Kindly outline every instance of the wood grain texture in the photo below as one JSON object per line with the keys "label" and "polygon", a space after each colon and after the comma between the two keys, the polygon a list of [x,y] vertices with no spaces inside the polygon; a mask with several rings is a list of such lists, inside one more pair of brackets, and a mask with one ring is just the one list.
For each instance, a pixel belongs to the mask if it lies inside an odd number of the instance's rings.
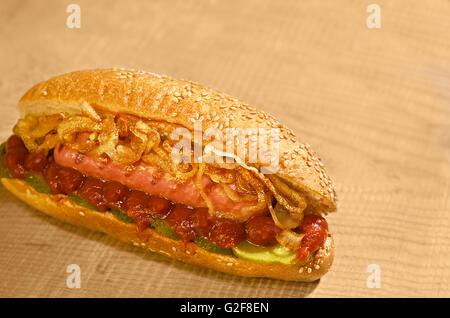
{"label": "wood grain texture", "polygon": [[[124,244],[100,234],[68,225],[44,216],[16,199],[4,189],[0,188],[0,296],[75,297],[127,296],[148,297],[385,297],[450,296],[450,32],[450,1],[437,0],[426,3],[406,1],[377,1],[381,8],[382,29],[367,29],[366,24],[366,8],[372,1],[205,1],[78,1],[82,11],[81,30],[69,29],[65,26],[67,1],[20,1],[0,2],[0,66],[0,93],[2,97],[0,139],[7,139],[17,118],[16,103],[23,93],[34,84],[51,76],[78,69],[116,66],[148,70],[198,82],[233,95],[274,115],[303,138],[319,153],[335,183],[339,200],[338,213],[328,216],[336,241],[335,262],[330,272],[317,283],[294,283],[263,279],[245,279],[190,266]],[[66,266],[73,263],[81,265],[82,283],[80,290],[66,288]],[[381,289],[371,289],[366,286],[368,264],[378,264],[381,268]]]}

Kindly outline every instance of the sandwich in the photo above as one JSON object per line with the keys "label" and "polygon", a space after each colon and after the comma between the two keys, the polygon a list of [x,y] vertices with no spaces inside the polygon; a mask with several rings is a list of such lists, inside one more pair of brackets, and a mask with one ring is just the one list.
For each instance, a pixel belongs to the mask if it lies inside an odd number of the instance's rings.
{"label": "sandwich", "polygon": [[8,139],[0,147],[0,175],[3,186],[17,197],[38,210],[67,223],[105,233],[117,239],[177,260],[230,274],[248,277],[264,277],[292,281],[315,281],[329,270],[334,257],[334,243],[325,215],[336,210],[336,196],[324,165],[313,150],[273,117],[237,99],[190,81],[173,79],[147,72],[121,69],[99,69],[73,72],[55,77],[36,85],[26,92],[18,104],[21,115]]}

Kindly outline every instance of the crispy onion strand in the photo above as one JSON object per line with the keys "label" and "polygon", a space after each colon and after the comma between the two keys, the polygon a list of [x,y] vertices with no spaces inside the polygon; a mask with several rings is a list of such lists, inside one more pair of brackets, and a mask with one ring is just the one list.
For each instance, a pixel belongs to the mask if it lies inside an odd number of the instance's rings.
{"label": "crispy onion strand", "polygon": [[56,145],[54,136],[48,137],[55,134],[57,127],[63,119],[64,114],[46,115],[37,117],[30,114],[19,120],[18,121],[14,128],[14,133],[21,137],[26,147],[30,151],[47,151]]}
{"label": "crispy onion strand", "polygon": [[307,203],[304,197],[298,192],[294,190],[290,187],[277,176],[275,175],[268,175],[268,178],[279,192],[285,196],[290,200],[294,202],[297,207],[303,211],[306,207]]}
{"label": "crispy onion strand", "polygon": [[254,189],[256,191],[258,202],[256,205],[244,207],[243,210],[245,212],[252,212],[259,211],[265,208],[266,208],[268,201],[267,202],[267,197],[262,184],[255,178],[254,178],[248,170],[241,167],[239,167],[238,171],[242,176]]}
{"label": "crispy onion strand", "polygon": [[266,177],[260,173],[255,169],[256,170],[250,170],[257,176],[272,193],[277,201],[279,203],[289,211],[289,212],[298,214],[302,214],[306,206],[295,206],[290,202],[282,195],[277,190],[271,181]]}
{"label": "crispy onion strand", "polygon": [[205,163],[199,163],[199,166],[196,179],[198,189],[199,189],[200,194],[206,203],[208,208],[208,211],[211,216],[215,216],[215,210],[213,205],[209,197],[205,193],[202,181],[202,177],[204,173],[205,169]]}
{"label": "crispy onion strand", "polygon": [[234,202],[252,201],[257,200],[258,197],[256,195],[252,195],[246,194],[241,196],[240,194],[239,194],[234,190],[227,184],[222,184],[224,191],[229,198]]}

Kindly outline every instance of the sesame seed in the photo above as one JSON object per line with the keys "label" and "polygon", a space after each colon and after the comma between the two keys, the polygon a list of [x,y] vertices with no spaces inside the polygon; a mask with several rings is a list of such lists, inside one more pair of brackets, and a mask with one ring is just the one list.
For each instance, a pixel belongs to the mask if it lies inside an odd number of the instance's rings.
{"label": "sesame seed", "polygon": [[168,253],[162,250],[161,250],[158,252],[162,254],[170,257],[171,256],[170,253]]}
{"label": "sesame seed", "polygon": [[78,213],[82,216],[85,216],[85,213],[82,211],[81,211]]}

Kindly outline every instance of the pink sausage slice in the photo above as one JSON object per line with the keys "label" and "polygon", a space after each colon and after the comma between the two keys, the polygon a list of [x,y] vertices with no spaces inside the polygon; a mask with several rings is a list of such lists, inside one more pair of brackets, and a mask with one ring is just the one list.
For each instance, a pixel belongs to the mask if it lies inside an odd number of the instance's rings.
{"label": "pink sausage slice", "polygon": [[[124,166],[109,161],[103,162],[96,158],[86,156],[77,152],[66,146],[58,145],[54,151],[54,159],[59,165],[73,168],[89,176],[95,177],[111,181],[117,181],[133,189],[142,191],[152,195],[159,195],[165,197],[171,201],[188,205],[195,207],[206,207],[206,203],[201,196],[194,177],[187,180],[183,183],[179,183],[169,174],[163,171],[155,165],[145,163],[141,161],[135,165],[135,169],[131,170]],[[257,201],[237,202],[232,201],[226,194],[221,185],[212,181],[209,176],[203,174],[202,181],[205,192],[208,196],[216,209],[221,212],[221,215],[235,219],[242,222],[254,215],[263,213],[266,209],[250,213],[242,211],[243,207],[255,205]]]}

